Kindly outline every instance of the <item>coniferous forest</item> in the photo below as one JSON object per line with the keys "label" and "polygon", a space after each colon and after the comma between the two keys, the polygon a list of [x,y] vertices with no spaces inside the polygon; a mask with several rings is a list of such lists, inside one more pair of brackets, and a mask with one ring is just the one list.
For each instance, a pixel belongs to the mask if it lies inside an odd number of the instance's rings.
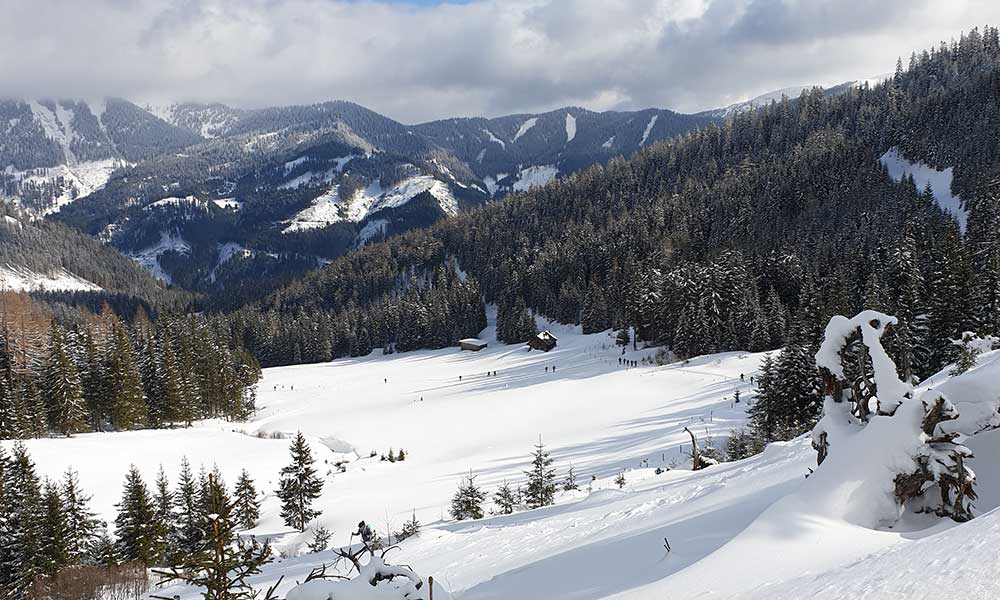
{"label": "coniferous forest", "polygon": [[[818,89],[645,148],[629,159],[614,159],[547,186],[363,248],[272,294],[265,301],[219,316],[264,366],[322,361],[332,357],[364,354],[377,347],[399,350],[444,347],[481,329],[482,301],[498,305],[498,321],[519,321],[519,306],[565,323],[582,323],[585,331],[634,326],[642,342],[668,345],[679,358],[730,349],[765,350],[793,343],[814,347],[829,316],[870,308],[885,309],[907,324],[888,341],[900,354],[906,376],[925,377],[953,359],[957,350],[949,341],[967,330],[994,335],[1000,327],[1000,217],[995,186],[998,124],[992,111],[1000,84],[1000,48],[996,28],[989,27],[912,56],[883,84],[826,96]],[[911,180],[892,181],[878,158],[894,146],[909,157],[942,168],[955,164],[953,187],[970,213],[966,232]]]}
{"label": "coniferous forest", "polygon": [[[676,362],[728,351],[775,351],[762,359],[744,429],[732,431],[723,448],[702,446],[688,427],[691,471],[760,454],[768,443],[796,439],[817,426],[832,385],[817,362],[830,317],[871,310],[897,317],[896,323],[870,325],[894,360],[901,390],[953,364],[957,374],[976,365],[969,340],[1000,334],[1000,30],[987,26],[901,60],[887,81],[827,93],[818,88],[756,109],[697,121],[702,126],[536,188],[427,218],[433,223],[356,246],[343,230],[318,230],[306,237],[339,257],[317,268],[310,252],[256,257],[274,268],[254,287],[238,257],[228,268],[242,288],[156,283],[127,259],[111,252],[65,225],[29,219],[9,206],[0,213],[13,233],[0,237],[0,267],[21,253],[34,271],[80,271],[102,285],[74,291],[0,292],[0,439],[68,437],[83,433],[190,427],[197,420],[247,421],[257,410],[256,388],[265,367],[325,362],[341,358],[445,348],[483,332],[495,307],[497,342],[519,344],[538,331],[537,317],[580,326],[583,334],[611,332],[614,345],[662,349],[655,359]],[[281,500],[281,521],[296,535],[313,530],[310,552],[326,552],[332,533],[316,522],[325,482],[346,469],[347,458],[320,471],[301,431],[273,490],[260,490],[245,469],[230,490],[218,469],[194,471],[185,458],[179,473],[147,483],[134,465],[125,478],[113,538],[88,506],[89,498],[73,470],[57,481],[40,478],[23,443],[0,449],[0,590],[3,598],[60,600],[75,583],[60,580],[70,570],[92,567],[141,589],[151,568],[164,580],[228,592],[227,600],[257,597],[246,580],[272,559],[269,543],[238,534],[259,522],[263,492]],[[454,520],[485,518],[484,504],[492,497],[496,515],[555,505],[557,493],[580,491],[571,462],[560,485],[554,459],[539,438],[521,487],[482,488],[472,471],[462,477],[449,508]],[[838,350],[839,380],[855,385],[852,409],[865,422],[873,392],[873,344],[856,338],[854,326]],[[953,187],[968,218],[961,221],[942,207],[933,189],[918,187],[911,176],[895,181],[881,159],[890,151],[939,169],[953,168]],[[106,230],[119,199],[99,195],[97,213],[78,202],[59,219],[95,230]],[[276,208],[264,201],[237,217],[233,207],[167,209],[204,212],[222,221]],[[156,215],[132,232],[137,249],[162,235]],[[312,201],[305,190],[275,193],[276,202],[302,208]],[[413,410],[448,380],[414,383]],[[925,429],[958,417],[943,395]],[[952,489],[972,490],[962,460],[972,453],[965,447],[953,451],[960,476]],[[414,509],[402,532],[387,532],[387,543],[415,535],[420,526]],[[380,540],[362,520],[357,534],[372,558]],[[918,480],[910,497],[898,493],[908,482],[895,479],[898,504],[922,494],[933,477]],[[364,459],[330,436],[330,453]],[[276,170],[248,160],[244,168],[258,177]],[[945,433],[927,443],[952,444],[960,434]],[[403,462],[407,454],[391,450],[384,462]],[[619,491],[629,484],[624,470],[613,479]],[[827,447],[812,441],[822,463]],[[963,510],[974,494],[953,501]],[[198,272],[189,281],[204,282],[210,274]]]}

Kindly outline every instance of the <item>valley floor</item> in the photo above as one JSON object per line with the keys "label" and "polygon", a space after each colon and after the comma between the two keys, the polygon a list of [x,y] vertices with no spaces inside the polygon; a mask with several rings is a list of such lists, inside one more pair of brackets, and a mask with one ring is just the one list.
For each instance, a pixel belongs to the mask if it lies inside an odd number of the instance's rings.
{"label": "valley floor", "polygon": [[[764,355],[729,352],[665,366],[652,365],[652,350],[622,353],[608,333],[583,335],[574,327],[552,326],[559,346],[549,354],[496,343],[490,328],[482,334],[491,346],[477,353],[450,349],[339,360],[325,364],[267,369],[259,389],[258,414],[248,423],[203,422],[189,429],[82,435],[69,439],[32,440],[26,443],[42,474],[54,477],[72,465],[103,518],[111,522],[127,467],[135,462],[150,484],[161,463],[173,481],[183,455],[197,468],[218,466],[230,484],[245,467],[266,494],[260,526],[246,533],[269,537],[287,557],[273,563],[255,582],[263,586],[284,575],[283,593],[321,562],[333,562],[333,553],[298,555],[312,535],[292,532],[281,523],[275,489],[279,470],[288,460],[288,435],[300,430],[307,436],[325,479],[319,522],[334,531],[333,544],[346,544],[362,518],[381,531],[398,530],[413,513],[424,526],[417,537],[405,541],[389,558],[436,580],[435,598],[486,599],[515,598],[573,599],[622,598],[931,598],[954,585],[969,598],[997,597],[1000,586],[993,575],[1000,563],[994,548],[1000,531],[993,509],[1000,504],[1000,469],[992,465],[1000,447],[1000,434],[977,435],[970,444],[981,458],[973,465],[980,477],[979,519],[959,526],[937,520],[908,522],[889,532],[855,527],[812,499],[822,481],[806,477],[816,460],[807,438],[771,445],[761,456],[690,472],[688,426],[705,442],[723,443],[730,430],[740,426],[753,395],[750,380]],[[571,464],[581,490],[561,493],[554,507],[457,523],[447,516],[448,504],[461,478],[471,473],[491,495],[504,480],[520,485],[539,435],[554,457],[560,483]],[[404,449],[404,462],[380,462],[378,455]],[[980,361],[996,375],[1000,364],[995,352]],[[183,599],[199,597],[193,590],[174,589]],[[640,361],[639,367],[621,367],[619,358]],[[621,490],[612,480],[624,471],[626,484]]]}

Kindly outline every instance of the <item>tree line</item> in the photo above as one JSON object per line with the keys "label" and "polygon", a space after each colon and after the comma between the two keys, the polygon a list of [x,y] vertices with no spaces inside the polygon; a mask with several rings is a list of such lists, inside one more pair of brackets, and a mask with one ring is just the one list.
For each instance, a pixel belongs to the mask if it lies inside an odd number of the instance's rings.
{"label": "tree line", "polygon": [[[615,159],[549,185],[361,249],[243,309],[220,316],[265,365],[308,362],[380,348],[435,348],[458,337],[407,335],[398,311],[416,315],[418,323],[468,319],[449,327],[475,334],[480,302],[496,304],[515,327],[505,341],[515,341],[530,330],[520,308],[589,330],[636,328],[641,342],[667,345],[679,357],[733,349],[775,350],[802,334],[814,345],[828,316],[874,307],[896,315],[906,324],[891,339],[906,376],[926,377],[954,358],[956,349],[948,342],[967,330],[996,335],[1000,327],[1000,204],[990,183],[998,172],[995,155],[977,151],[996,142],[1000,127],[988,110],[1000,67],[994,27],[916,56],[883,85],[855,87],[832,97],[815,90],[645,148],[629,159]],[[878,159],[890,147],[898,147],[911,159],[955,167],[954,191],[960,193],[970,218],[964,235],[953,218],[938,206],[930,189],[918,189],[911,178],[893,181]],[[441,269],[463,274],[462,285],[424,296],[404,291],[429,278],[448,281]],[[276,326],[281,323],[281,342],[261,343]],[[458,294],[475,285],[482,300]],[[962,126],[949,132],[938,126],[942,120]],[[469,304],[469,310],[456,313],[454,300]]]}
{"label": "tree line", "polygon": [[0,294],[0,438],[26,438],[47,435],[185,425],[202,418],[246,419],[254,410],[260,369],[256,360],[228,337],[227,332],[198,317],[149,319],[141,309],[132,323],[120,320],[108,306],[98,314],[81,313],[76,322],[60,322],[27,295],[7,292]]}

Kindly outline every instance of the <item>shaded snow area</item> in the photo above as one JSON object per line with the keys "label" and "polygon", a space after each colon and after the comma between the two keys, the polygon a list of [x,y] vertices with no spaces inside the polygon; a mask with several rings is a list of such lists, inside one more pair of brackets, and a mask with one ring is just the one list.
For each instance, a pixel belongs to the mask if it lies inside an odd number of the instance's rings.
{"label": "shaded snow area", "polygon": [[[377,180],[365,188],[358,189],[347,199],[340,199],[339,186],[335,185],[314,199],[309,207],[299,212],[287,221],[287,225],[282,232],[287,233],[325,227],[331,224],[343,221],[358,222],[385,209],[397,208],[406,204],[421,193],[428,192],[438,203],[442,211],[449,215],[457,214],[458,203],[448,184],[428,175],[419,175],[405,179],[384,192]],[[369,231],[368,238],[375,234],[375,231]]]}
{"label": "shaded snow area", "polygon": [[659,115],[658,114],[654,114],[649,121],[646,126],[639,144],[641,146],[646,143],[648,138],[654,127]]}
{"label": "shaded snow area", "polygon": [[[296,189],[300,187],[314,185],[321,185],[329,183],[335,179],[337,174],[341,173],[348,162],[355,158],[355,155],[349,155],[341,157],[334,158],[335,165],[328,169],[320,171],[307,171],[286,181],[278,186],[278,189]],[[308,156],[303,156],[284,163],[284,172],[286,176],[291,173],[294,169],[300,165],[305,164],[310,160]]]}
{"label": "shaded snow area", "polygon": [[363,246],[374,238],[385,234],[389,221],[382,219],[372,219],[366,223],[364,227],[357,234],[355,243],[359,247]]}
{"label": "shaded snow area", "polygon": [[[624,358],[641,362],[635,369],[619,366],[620,350],[609,333],[590,334],[539,319],[538,325],[558,336],[558,346],[547,354],[497,342],[492,325],[478,335],[489,347],[474,353],[455,348],[337,360],[331,363],[266,369],[259,390],[257,415],[248,423],[202,422],[188,429],[92,434],[25,442],[43,476],[57,477],[73,465],[101,517],[111,521],[129,463],[136,463],[149,483],[162,463],[173,482],[184,454],[198,467],[217,465],[230,485],[245,467],[265,494],[260,525],[246,533],[270,538],[285,555],[250,581],[262,588],[284,577],[278,593],[297,599],[329,598],[330,583],[288,592],[316,566],[335,562],[335,553],[303,554],[312,533],[297,533],[282,524],[275,492],[279,469],[288,462],[288,439],[274,439],[303,431],[325,482],[318,522],[333,531],[333,544],[345,544],[362,518],[380,530],[397,529],[414,513],[424,527],[387,558],[435,581],[435,599],[705,599],[933,600],[942,595],[965,599],[999,598],[1000,518],[994,510],[1000,503],[1000,429],[968,438],[978,479],[977,519],[960,525],[946,519],[912,516],[891,529],[863,526],[853,511],[867,508],[860,500],[882,491],[859,488],[870,467],[886,460],[873,445],[851,449],[859,477],[844,472],[834,453],[818,468],[809,436],[771,445],[759,456],[691,472],[686,426],[717,445],[746,419],[745,407],[755,399],[749,377],[757,371],[764,354],[724,353],[660,367],[642,363],[654,350],[628,351]],[[447,517],[449,502],[460,480],[470,470],[490,497],[504,480],[520,485],[538,434],[552,454],[560,483],[572,464],[580,490],[557,493],[555,506],[459,523]],[[915,390],[913,404],[928,391],[945,392],[956,406],[999,403],[1000,350],[981,354],[978,367],[956,378],[940,373]],[[157,591],[158,595],[194,600],[199,591],[177,587]],[[403,448],[407,459],[393,464],[368,457]],[[627,482],[620,488],[613,480],[621,472]],[[732,402],[738,389],[744,402]]]}
{"label": "shaded snow area", "polygon": [[922,162],[912,162],[903,157],[898,148],[893,147],[880,157],[880,161],[886,168],[890,176],[896,181],[900,181],[906,176],[912,176],[917,188],[922,191],[926,186],[930,185],[935,200],[939,207],[954,218],[957,222],[962,233],[965,232],[968,218],[968,214],[962,203],[960,198],[951,192],[952,176],[952,167],[942,170],[938,170]]}
{"label": "shaded snow area", "polygon": [[216,280],[218,268],[237,256],[242,257],[249,257],[254,253],[236,242],[228,242],[223,244],[218,244],[218,255],[215,264],[209,274],[208,278],[213,284]]}
{"label": "shaded snow area", "polygon": [[28,171],[17,171],[9,167],[4,172],[21,182],[39,185],[45,185],[61,180],[64,186],[59,195],[53,198],[53,203],[41,211],[44,216],[58,212],[64,206],[74,201],[85,197],[104,187],[114,171],[123,165],[120,160],[108,159],[104,160],[81,162]]}
{"label": "shaded snow area", "polygon": [[100,291],[102,288],[63,269],[55,272],[46,274],[36,272],[25,268],[8,265],[0,266],[0,290],[7,291]]}
{"label": "shaded snow area", "polygon": [[558,173],[558,168],[553,165],[541,165],[539,166],[533,166],[519,171],[517,180],[511,188],[515,191],[524,191],[535,187],[544,185],[554,179]]}
{"label": "shaded snow area", "polygon": [[71,149],[71,145],[76,135],[72,127],[73,112],[56,103],[54,111],[48,107],[33,100],[28,103],[36,121],[41,125],[46,136],[61,147],[66,163],[73,164],[77,162],[75,155]]}
{"label": "shaded snow area", "polygon": [[572,114],[568,113],[567,112],[565,120],[565,126],[567,138],[566,143],[571,142],[575,138],[577,130],[576,119]]}
{"label": "shaded snow area", "polygon": [[602,144],[602,148],[610,149],[613,146],[615,139],[616,136],[613,135],[603,143]]}
{"label": "shaded snow area", "polygon": [[155,277],[167,284],[171,284],[172,280],[169,274],[165,272],[159,262],[159,257],[170,250],[182,254],[188,254],[191,250],[190,246],[176,231],[170,232],[163,231],[159,242],[141,250],[128,255],[140,264]]}
{"label": "shaded snow area", "polygon": [[494,176],[488,176],[483,179],[483,182],[487,189],[487,191],[491,197],[495,196],[498,190],[500,189],[499,182],[509,175],[506,173],[499,173]]}
{"label": "shaded snow area", "polygon": [[512,142],[515,142],[524,135],[537,124],[538,119],[537,117],[533,117],[528,119],[520,126],[513,139]]}

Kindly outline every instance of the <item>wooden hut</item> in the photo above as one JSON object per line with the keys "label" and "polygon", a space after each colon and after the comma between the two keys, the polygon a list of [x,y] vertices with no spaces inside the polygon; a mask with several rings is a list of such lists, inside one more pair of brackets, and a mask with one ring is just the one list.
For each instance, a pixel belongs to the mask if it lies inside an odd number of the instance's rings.
{"label": "wooden hut", "polygon": [[466,338],[459,341],[460,350],[475,351],[479,351],[487,347],[488,343],[482,340],[475,338]]}
{"label": "wooden hut", "polygon": [[541,350],[547,352],[556,347],[558,338],[548,331],[543,331],[531,337],[526,343],[533,349]]}

